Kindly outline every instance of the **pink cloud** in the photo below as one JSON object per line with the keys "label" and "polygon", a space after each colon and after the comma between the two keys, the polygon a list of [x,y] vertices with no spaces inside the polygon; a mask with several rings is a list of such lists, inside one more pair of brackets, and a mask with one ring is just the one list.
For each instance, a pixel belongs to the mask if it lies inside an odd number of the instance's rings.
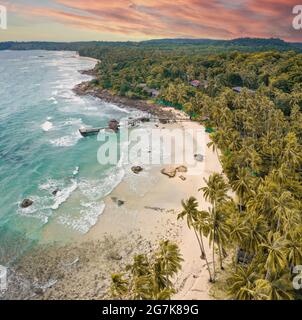
{"label": "pink cloud", "polygon": [[302,32],[297,32],[292,28],[291,23],[293,18],[292,9],[295,4],[296,0],[240,0],[236,2],[224,0],[215,0],[211,1],[199,0],[115,0],[108,1],[89,0],[56,0],[56,8],[44,7],[37,5],[33,8],[18,8],[19,12],[26,11],[35,16],[42,16],[55,21],[78,28],[108,33],[149,38],[156,37],[181,37],[210,38],[222,38],[227,39],[246,36],[253,37],[280,37],[288,40],[302,41]]}

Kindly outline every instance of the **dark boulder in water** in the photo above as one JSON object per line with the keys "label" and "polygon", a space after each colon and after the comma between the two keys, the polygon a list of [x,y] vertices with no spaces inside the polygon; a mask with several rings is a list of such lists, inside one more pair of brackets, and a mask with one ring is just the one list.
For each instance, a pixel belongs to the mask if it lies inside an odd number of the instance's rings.
{"label": "dark boulder in water", "polygon": [[56,196],[60,191],[61,190],[57,189],[53,191],[52,194],[54,196]]}
{"label": "dark boulder in water", "polygon": [[33,203],[34,202],[30,199],[24,199],[21,204],[21,208],[26,208],[30,207]]}
{"label": "dark boulder in water", "polygon": [[139,174],[142,170],[143,172],[143,168],[139,166],[135,166],[130,169],[134,172],[132,173]]}

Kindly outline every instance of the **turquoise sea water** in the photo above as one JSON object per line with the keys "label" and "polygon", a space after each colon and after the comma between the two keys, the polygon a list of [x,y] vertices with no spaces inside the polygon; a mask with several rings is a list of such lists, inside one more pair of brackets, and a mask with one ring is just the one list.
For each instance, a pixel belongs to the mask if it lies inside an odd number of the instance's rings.
{"label": "turquoise sea water", "polygon": [[[72,92],[72,88],[78,83],[91,78],[81,74],[77,70],[89,69],[96,65],[94,61],[79,57],[73,52],[22,51],[18,52],[4,51],[0,53],[0,223],[0,264],[9,264],[25,250],[45,237],[45,230],[52,224],[59,233],[54,236],[59,238],[70,233],[84,234],[95,224],[104,207],[103,199],[122,180],[124,173],[120,166],[101,166],[97,161],[97,151],[100,144],[95,137],[81,138],[78,128],[92,126],[105,126],[110,119],[125,119],[132,114],[128,111],[90,97],[79,97]],[[19,205],[24,198],[31,198],[35,203],[27,209],[21,209]],[[60,190],[56,196],[51,193],[56,189]]]}

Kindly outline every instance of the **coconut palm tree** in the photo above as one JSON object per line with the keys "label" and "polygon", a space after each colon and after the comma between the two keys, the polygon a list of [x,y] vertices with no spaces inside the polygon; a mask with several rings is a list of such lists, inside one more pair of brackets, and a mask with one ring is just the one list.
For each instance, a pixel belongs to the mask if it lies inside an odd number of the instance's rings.
{"label": "coconut palm tree", "polygon": [[164,240],[166,241],[161,241],[160,244],[159,249],[156,254],[156,260],[155,264],[159,264],[163,273],[164,275],[165,273],[165,288],[170,289],[171,285],[171,278],[181,270],[181,263],[183,260],[181,256],[180,251],[177,245],[173,243],[168,240]]}
{"label": "coconut palm tree", "polygon": [[221,269],[223,269],[222,260],[222,246],[227,233],[228,226],[225,220],[224,215],[221,210],[218,212],[218,206],[222,206],[229,198],[227,194],[228,190],[228,186],[225,181],[222,175],[217,173],[215,173],[210,176],[208,180],[204,179],[206,186],[198,190],[202,191],[204,196],[205,200],[210,202],[213,207],[207,211],[209,212],[203,211],[204,215],[209,217],[208,220],[210,238],[210,242],[212,245],[213,271],[213,282],[215,282],[216,275],[215,262],[215,243],[217,244],[219,252]]}
{"label": "coconut palm tree", "polygon": [[300,230],[296,230],[294,229],[288,233],[287,236],[288,243],[287,244],[287,248],[288,248],[287,252],[288,256],[287,257],[287,262],[288,260],[290,266],[293,267],[302,264],[302,245],[301,241],[302,233]]}
{"label": "coconut palm tree", "polygon": [[240,300],[253,300],[254,296],[255,281],[256,281],[258,276],[255,270],[254,266],[245,267],[239,266],[233,271],[227,281],[229,286],[228,293],[233,299]]}
{"label": "coconut palm tree", "polygon": [[251,175],[247,168],[239,168],[235,180],[231,182],[231,185],[233,190],[237,195],[239,200],[239,204],[240,212],[244,211],[243,210],[243,207],[245,203],[245,199],[251,194],[250,181],[251,183]]}
{"label": "coconut palm tree", "polygon": [[289,274],[284,274],[284,275],[275,279],[271,281],[264,279],[259,279],[255,281],[255,287],[253,290],[253,296],[255,300],[293,300],[294,296],[292,292],[292,283]]}
{"label": "coconut palm tree", "polygon": [[202,236],[199,235],[194,225],[198,219],[198,217],[200,213],[198,209],[198,203],[196,198],[192,197],[190,197],[187,201],[182,200],[182,204],[183,210],[178,216],[177,219],[184,219],[186,216],[187,224],[187,225],[189,229],[193,228],[193,229],[201,251],[201,259],[205,259],[205,251]]}
{"label": "coconut palm tree", "polygon": [[215,243],[218,249],[220,261],[220,266],[221,270],[224,270],[223,265],[223,256],[222,258],[223,246],[228,242],[230,232],[229,225],[227,222],[227,216],[225,211],[222,206],[219,206],[215,209],[210,207],[208,211],[203,214],[208,216],[209,241],[212,246],[213,268],[213,281],[215,282],[216,277],[215,262]]}
{"label": "coconut palm tree", "polygon": [[183,211],[178,215],[178,219],[182,219],[187,218],[187,224],[190,230],[192,227],[200,248],[201,254],[200,258],[206,261],[207,268],[209,273],[209,281],[212,282],[212,277],[208,259],[206,254],[203,240],[203,236],[208,237],[208,227],[207,212],[205,216],[204,212],[198,210],[198,203],[195,197],[191,197],[186,201],[182,201]]}
{"label": "coconut palm tree", "polygon": [[126,296],[129,292],[129,282],[125,279],[124,279],[122,274],[112,274],[111,277],[112,282],[111,285],[110,289],[111,295],[115,298],[120,298],[120,299]]}
{"label": "coconut palm tree", "polygon": [[272,233],[274,232],[270,231],[267,237],[266,243],[262,243],[260,246],[267,252],[265,264],[266,274],[265,280],[269,280],[273,277],[279,272],[284,270],[287,266],[288,245],[288,241],[278,232]]}
{"label": "coconut palm tree", "polygon": [[227,194],[229,188],[222,175],[217,173],[213,173],[209,178],[208,180],[204,179],[206,186],[199,189],[199,191],[202,191],[204,196],[205,200],[210,202],[214,208],[215,207],[220,203],[220,204],[228,200],[230,198]]}
{"label": "coconut palm tree", "polygon": [[292,226],[296,224],[299,219],[299,215],[295,201],[291,192],[287,191],[279,192],[278,196],[273,197],[274,203],[273,208],[272,206],[274,225],[275,223],[275,230],[278,231],[288,232]]}
{"label": "coconut palm tree", "polygon": [[[268,227],[266,221],[264,217],[253,212],[248,211],[245,218],[246,229],[247,233],[240,245],[245,251],[247,256],[248,254],[253,255],[257,254],[258,253],[260,249],[260,245],[265,241],[265,236],[268,230]],[[244,261],[246,258],[245,256]]]}

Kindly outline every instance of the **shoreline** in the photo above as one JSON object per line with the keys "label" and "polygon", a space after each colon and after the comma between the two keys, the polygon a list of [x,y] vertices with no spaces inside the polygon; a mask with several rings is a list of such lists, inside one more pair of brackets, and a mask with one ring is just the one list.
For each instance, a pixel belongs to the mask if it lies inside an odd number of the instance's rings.
{"label": "shoreline", "polygon": [[[211,285],[208,280],[208,273],[205,262],[201,262],[198,244],[192,230],[188,229],[185,221],[177,221],[177,215],[181,209],[181,200],[194,196],[198,199],[201,208],[206,210],[210,205],[202,197],[198,189],[205,185],[203,178],[207,178],[214,172],[223,172],[216,153],[210,150],[206,145],[210,140],[209,135],[205,134],[203,143],[205,160],[201,165],[200,175],[194,176],[187,176],[185,181],[179,180],[179,175],[172,179],[170,179],[159,172],[164,166],[154,166],[149,173],[158,180],[143,196],[138,197],[124,180],[105,199],[106,207],[95,226],[91,229],[85,237],[88,240],[97,240],[109,234],[117,234],[130,232],[136,230],[155,246],[158,239],[170,239],[178,244],[184,259],[183,268],[175,280],[177,292],[173,299],[193,299],[207,300],[211,299],[210,292]],[[153,115],[169,117],[173,123],[156,125],[163,128],[202,129],[204,132],[204,127],[198,123],[190,120],[179,124],[172,121],[186,116],[183,112],[170,108],[152,105],[144,101],[139,101],[112,95],[108,90],[99,91],[90,89],[85,82],[75,87],[75,92],[81,95],[88,94],[110,103],[117,104],[121,107],[132,108],[147,112]],[[120,208],[114,203],[113,198],[122,200],[125,204]],[[210,257],[210,250],[207,239],[205,239],[206,254]],[[138,184],[149,177],[142,177],[137,176]]]}
{"label": "shoreline", "polygon": [[[205,157],[204,162],[198,164],[199,175],[179,174],[173,178],[169,178],[161,173],[161,169],[168,165],[153,165],[139,174],[130,177],[136,179],[134,184],[125,178],[103,199],[106,205],[105,209],[99,217],[96,224],[84,235],[79,235],[73,242],[66,244],[41,245],[35,251],[24,257],[14,271],[16,275],[17,288],[20,288],[19,275],[25,278],[24,295],[27,299],[108,299],[107,291],[110,285],[110,277],[112,272],[122,272],[127,264],[131,263],[133,255],[143,253],[149,254],[157,247],[160,240],[167,239],[177,243],[184,258],[183,267],[175,280],[176,293],[173,299],[211,299],[209,292],[210,288],[206,266],[199,258],[200,252],[193,231],[189,230],[185,221],[177,221],[177,215],[181,209],[181,200],[194,196],[198,199],[202,208],[207,209],[209,204],[203,201],[197,190],[204,185],[203,178],[209,176],[212,172],[221,170],[217,155],[205,146],[210,140],[204,129],[199,123],[191,121],[176,123],[172,120],[186,116],[181,112],[170,108],[152,105],[144,101],[134,100],[113,96],[108,92],[91,92],[85,82],[76,86],[74,90],[77,94],[77,88],[81,88],[79,95],[90,95],[125,108],[149,112],[154,115],[172,119],[169,123],[156,123],[157,128],[164,129],[201,129],[203,133],[202,143],[203,147],[202,153]],[[13,298],[18,298],[22,295],[18,291],[11,294]],[[207,255],[209,255],[208,241],[205,239]],[[118,199],[124,202],[121,206],[117,204]],[[185,180],[180,179],[180,175],[185,175]],[[194,141],[199,146],[201,141]],[[183,162],[177,165],[188,165]],[[144,190],[143,194],[136,192]],[[81,90],[86,86],[87,91]]]}

